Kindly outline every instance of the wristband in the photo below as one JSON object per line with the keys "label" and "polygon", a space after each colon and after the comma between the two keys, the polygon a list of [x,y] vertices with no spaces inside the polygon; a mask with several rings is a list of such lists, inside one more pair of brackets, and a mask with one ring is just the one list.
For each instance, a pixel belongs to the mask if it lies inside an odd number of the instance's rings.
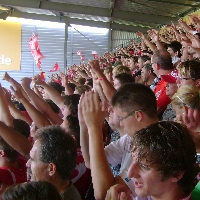
{"label": "wristband", "polygon": [[102,80],[106,79],[106,76],[105,76],[98,78],[98,80]]}

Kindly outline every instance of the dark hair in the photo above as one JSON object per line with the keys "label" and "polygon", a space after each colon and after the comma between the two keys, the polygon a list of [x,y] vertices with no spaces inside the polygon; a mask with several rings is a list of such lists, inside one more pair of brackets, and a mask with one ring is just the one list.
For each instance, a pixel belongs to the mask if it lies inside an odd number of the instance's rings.
{"label": "dark hair", "polygon": [[152,74],[156,77],[158,75],[155,74],[151,64],[149,63],[147,63],[142,67],[146,69],[146,71],[151,71]]}
{"label": "dark hair", "polygon": [[91,86],[92,88],[93,86],[93,79],[91,78],[89,79],[87,79],[87,85]]}
{"label": "dark hair", "polygon": [[71,113],[72,115],[77,116],[78,116],[78,107],[80,96],[79,94],[74,94],[70,95],[65,95],[64,98],[64,105],[66,105]]}
{"label": "dark hair", "polygon": [[134,77],[131,75],[126,73],[123,73],[116,75],[115,78],[116,80],[117,78],[122,86],[123,84],[133,82],[131,83],[135,82]]}
{"label": "dark hair", "polygon": [[35,140],[39,140],[41,145],[40,151],[39,156],[40,154],[40,160],[45,163],[54,163],[56,166],[57,172],[59,176],[62,180],[70,180],[71,175],[76,165],[76,160],[77,154],[76,149],[77,149],[75,141],[72,136],[68,133],[63,130],[60,126],[56,125],[57,126],[49,126],[38,129],[36,133]]}
{"label": "dark hair", "polygon": [[16,162],[18,158],[19,154],[16,150],[11,147],[1,136],[0,138],[0,150],[3,150],[5,152],[6,156],[6,158],[7,158],[9,162]]}
{"label": "dark hair", "polygon": [[151,165],[155,166],[160,173],[162,182],[166,180],[171,177],[176,177],[184,173],[183,177],[178,181],[178,185],[185,193],[187,195],[193,190],[196,182],[196,170],[195,166],[196,158],[196,153],[195,146],[193,142],[192,138],[188,130],[179,123],[166,121],[162,121],[151,125],[138,131],[134,134],[132,144],[132,152],[137,152],[139,162],[143,160],[147,161],[147,165]]}
{"label": "dark hair", "polygon": [[130,59],[133,59],[133,62],[136,63],[138,62],[138,56],[130,56]]}
{"label": "dark hair", "polygon": [[72,90],[75,91],[75,88],[77,86],[73,83],[68,83]]}
{"label": "dark hair", "polygon": [[168,51],[167,51],[163,49],[159,49],[161,50],[157,50],[153,55],[152,59],[153,63],[157,63],[160,67],[161,69],[166,70],[170,70],[174,69],[174,67],[172,63],[172,59],[171,56]]}
{"label": "dark hair", "polygon": [[144,109],[144,112],[148,117],[156,119],[157,117],[157,107],[155,94],[153,92],[150,88],[142,84],[138,83],[127,83],[123,85],[116,91],[116,92],[112,98],[112,99],[111,103],[113,107],[119,106],[123,111],[128,112],[130,112],[130,110]]}
{"label": "dark hair", "polygon": [[21,111],[26,111],[26,109],[22,103],[20,101],[17,105],[17,108]]}
{"label": "dark hair", "polygon": [[2,200],[62,200],[60,195],[57,190],[55,186],[48,182],[44,181],[40,181],[36,182],[27,182],[16,185],[14,185],[10,187],[4,192],[2,196]]}
{"label": "dark hair", "polygon": [[146,62],[147,60],[151,60],[151,58],[150,57],[146,55],[143,55],[138,57],[139,58],[143,61],[141,62]]}
{"label": "dark hair", "polygon": [[27,138],[29,137],[30,133],[30,126],[28,125],[29,124],[24,121],[25,120],[18,119],[13,119],[14,129],[15,130],[23,135]]}
{"label": "dark hair", "polygon": [[148,71],[154,72],[153,71],[153,69],[151,64],[150,63],[146,63],[143,67],[144,68]]}
{"label": "dark hair", "polygon": [[194,78],[195,80],[200,79],[200,60],[198,59],[193,59],[191,60],[190,60],[183,62],[179,65],[179,74],[182,75],[186,76],[188,78]]}
{"label": "dark hair", "polygon": [[45,99],[45,102],[48,103],[48,104],[55,113],[58,114],[60,110],[58,106],[51,100],[49,99]]}
{"label": "dark hair", "polygon": [[176,41],[172,41],[169,45],[168,43],[168,48],[171,48],[175,54],[175,52],[178,52],[178,57],[181,57],[181,52],[182,44],[180,42]]}
{"label": "dark hair", "polygon": [[49,82],[48,85],[55,89],[57,91],[61,94],[63,90],[62,86],[58,83],[56,82]]}
{"label": "dark hair", "polygon": [[76,137],[77,143],[77,147],[80,148],[80,130],[79,121],[77,116],[69,115],[66,117],[66,119],[68,122],[68,130],[69,134],[70,134]]}

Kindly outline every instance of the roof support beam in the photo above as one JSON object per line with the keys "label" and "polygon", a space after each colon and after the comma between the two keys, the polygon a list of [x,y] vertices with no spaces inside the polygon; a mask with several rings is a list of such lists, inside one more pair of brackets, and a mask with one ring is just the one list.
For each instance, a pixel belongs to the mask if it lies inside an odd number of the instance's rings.
{"label": "roof support beam", "polygon": [[[0,0],[0,4],[11,6],[15,6],[31,8],[48,10],[62,12],[74,13],[81,14],[98,16],[107,17],[111,17],[111,10],[107,8],[101,8],[86,6],[80,5],[76,5],[65,3],[52,2],[48,1],[24,0]],[[135,13],[126,11],[118,10],[113,10],[112,15],[112,17],[121,18],[125,20],[135,20],[143,22],[148,22],[160,24],[167,24],[172,21],[177,21],[178,19],[179,18],[161,16],[149,14]]]}
{"label": "roof support beam", "polygon": [[175,21],[175,22],[179,19],[175,17],[170,17],[160,16],[156,15],[148,14],[137,13],[129,11],[115,10],[114,10],[111,17],[118,18],[131,21],[132,20],[136,20],[140,22],[146,22],[158,24],[166,24],[170,23],[171,25],[171,21]]}
{"label": "roof support beam", "polygon": [[111,29],[118,30],[120,30],[130,32],[135,32],[139,31],[144,33],[148,32],[146,31],[150,29],[149,28],[145,28],[136,26],[125,25],[116,23],[112,23],[111,25]]}
{"label": "roof support beam", "polygon": [[131,26],[114,23],[110,24],[109,22],[101,22],[97,21],[97,22],[89,20],[79,19],[72,18],[66,17],[62,17],[50,15],[37,14],[20,12],[18,11],[13,11],[10,16],[15,17],[28,19],[41,20],[48,21],[65,23],[70,24],[74,24],[94,27],[105,28],[110,28],[116,30],[121,30],[130,32],[134,32],[138,31],[145,32],[149,29],[137,26]]}

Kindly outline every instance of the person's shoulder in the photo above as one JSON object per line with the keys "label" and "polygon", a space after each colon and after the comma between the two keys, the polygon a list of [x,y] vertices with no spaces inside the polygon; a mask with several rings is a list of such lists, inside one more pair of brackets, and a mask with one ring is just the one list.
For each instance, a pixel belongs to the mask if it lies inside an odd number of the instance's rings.
{"label": "person's shoulder", "polygon": [[63,200],[81,200],[81,198],[80,194],[74,185],[71,183],[69,187],[67,187],[67,188],[64,192],[60,193],[61,196]]}

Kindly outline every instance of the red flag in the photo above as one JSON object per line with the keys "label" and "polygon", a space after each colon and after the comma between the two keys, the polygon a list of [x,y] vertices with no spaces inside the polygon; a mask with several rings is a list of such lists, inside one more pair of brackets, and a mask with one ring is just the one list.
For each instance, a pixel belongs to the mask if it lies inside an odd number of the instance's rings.
{"label": "red flag", "polygon": [[34,33],[29,41],[28,45],[31,51],[33,57],[39,69],[41,68],[41,63],[40,59],[44,58],[43,54],[41,53],[40,48],[38,42],[38,37],[37,33],[35,36]]}
{"label": "red flag", "polygon": [[48,71],[51,72],[55,72],[59,70],[60,70],[58,63],[55,63],[54,67],[50,70]]}
{"label": "red flag", "polygon": [[82,55],[82,51],[78,50],[80,51],[77,51],[77,55],[81,56]]}
{"label": "red flag", "polygon": [[80,51],[77,51],[77,55],[80,56],[81,60],[84,61],[85,59],[83,53],[82,55],[82,51],[78,50]]}
{"label": "red flag", "polygon": [[46,76],[45,72],[40,72],[40,76],[43,81],[45,81],[45,76]]}
{"label": "red flag", "polygon": [[96,51],[92,51],[92,56],[93,54],[94,59],[98,59],[98,53]]}

